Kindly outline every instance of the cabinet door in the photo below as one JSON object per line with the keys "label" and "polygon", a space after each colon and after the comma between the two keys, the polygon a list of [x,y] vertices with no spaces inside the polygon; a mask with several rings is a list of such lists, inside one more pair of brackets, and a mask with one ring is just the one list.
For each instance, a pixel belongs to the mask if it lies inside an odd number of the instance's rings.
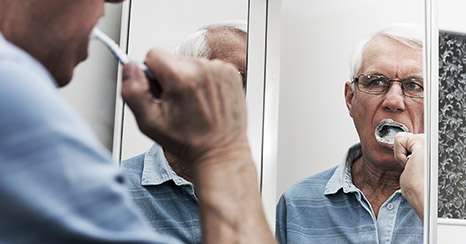
{"label": "cabinet door", "polygon": [[432,186],[432,213],[438,219],[437,228],[437,243],[463,243],[464,238],[463,234],[466,230],[466,168],[465,164],[466,156],[465,136],[466,127],[465,116],[466,101],[465,92],[466,86],[464,53],[466,48],[466,17],[463,12],[466,8],[466,2],[455,0],[431,1],[438,15],[437,24],[438,29],[433,29],[432,38],[439,41],[432,52],[438,51],[435,61],[438,66],[438,79],[434,79],[438,88],[438,101],[432,100],[432,104],[438,104],[438,109],[432,112],[438,114],[438,132],[433,131],[432,135],[438,135],[437,154],[431,157],[439,160],[432,165],[433,178],[437,184]]}

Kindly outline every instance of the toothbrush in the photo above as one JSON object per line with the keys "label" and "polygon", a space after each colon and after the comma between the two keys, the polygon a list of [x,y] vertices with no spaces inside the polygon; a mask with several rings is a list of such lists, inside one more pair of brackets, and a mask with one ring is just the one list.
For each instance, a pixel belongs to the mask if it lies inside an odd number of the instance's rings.
{"label": "toothbrush", "polygon": [[150,82],[150,87],[151,91],[156,98],[157,102],[160,97],[161,92],[161,88],[159,84],[150,72],[147,66],[143,63],[135,60],[129,57],[113,40],[100,30],[98,28],[94,28],[91,34],[91,38],[99,41],[105,45],[111,52],[115,58],[119,61],[119,63],[123,65],[131,62],[135,62],[143,71],[146,77]]}

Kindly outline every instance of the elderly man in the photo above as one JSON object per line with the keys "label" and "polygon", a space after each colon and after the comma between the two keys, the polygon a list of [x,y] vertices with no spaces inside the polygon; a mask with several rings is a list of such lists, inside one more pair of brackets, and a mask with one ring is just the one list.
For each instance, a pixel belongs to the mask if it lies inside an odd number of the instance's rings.
{"label": "elderly man", "polygon": [[[125,192],[121,176],[110,157],[84,123],[66,104],[56,88],[69,84],[75,66],[86,58],[89,36],[99,18],[103,16],[105,2],[121,2],[116,0],[0,0],[0,135],[0,243],[177,243],[177,241],[157,234],[146,224]],[[175,57],[159,49],[149,52],[145,61],[162,88],[161,103],[155,103],[146,78],[136,64],[124,65],[122,95],[134,113],[143,132],[177,157],[191,173],[197,191],[204,243],[254,243],[273,242],[273,237],[267,226],[261,205],[258,187],[250,187],[257,183],[256,172],[247,141],[245,107],[240,75],[233,65],[222,62]]]}
{"label": "elderly man", "polygon": [[[422,35],[413,27],[406,25],[397,25],[382,30],[361,45],[361,49],[354,54],[352,66],[352,82],[345,83],[345,101],[358,133],[360,142],[349,149],[342,163],[338,166],[302,180],[285,191],[277,206],[276,236],[280,243],[423,243],[422,212],[419,211],[419,198],[412,197],[414,191],[420,189],[412,182],[422,182],[422,178],[418,179],[403,177],[404,167],[395,159],[393,148],[395,134],[401,131],[417,134],[423,132],[423,86]],[[416,212],[411,208],[410,204],[414,205]],[[400,177],[405,180],[400,183]]]}
{"label": "elderly man", "polygon": [[[132,198],[141,209],[155,231],[174,237],[184,243],[201,243],[201,229],[198,211],[198,201],[193,183],[191,170],[170,153],[165,151],[155,143],[148,151],[138,156],[126,160],[121,163],[122,170],[127,179],[127,187]],[[246,24],[242,22],[222,22],[205,26],[189,36],[182,44],[175,49],[176,55],[215,59],[219,59],[234,65],[237,70],[244,73],[246,66],[246,49],[247,41]]]}

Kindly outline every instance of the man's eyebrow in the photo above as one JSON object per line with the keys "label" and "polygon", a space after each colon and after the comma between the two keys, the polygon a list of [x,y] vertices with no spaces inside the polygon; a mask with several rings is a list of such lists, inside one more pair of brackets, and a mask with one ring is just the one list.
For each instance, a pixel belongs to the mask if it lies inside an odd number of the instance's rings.
{"label": "man's eyebrow", "polygon": [[413,73],[405,76],[407,77],[405,78],[419,78],[423,79],[423,73],[418,74],[420,73]]}
{"label": "man's eyebrow", "polygon": [[[424,76],[422,72],[418,73],[420,72],[414,71],[416,72],[408,72],[402,75],[400,79],[404,79],[413,78],[423,79]],[[368,71],[364,73],[360,73],[363,74],[380,75],[382,75],[388,78],[393,79],[392,75],[387,75],[388,72],[384,72],[380,70],[371,70],[373,71]]]}

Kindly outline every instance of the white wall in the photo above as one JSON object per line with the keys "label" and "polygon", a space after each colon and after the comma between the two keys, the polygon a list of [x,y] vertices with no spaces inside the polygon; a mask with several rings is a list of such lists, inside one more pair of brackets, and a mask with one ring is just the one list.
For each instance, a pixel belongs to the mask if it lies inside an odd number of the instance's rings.
{"label": "white wall", "polygon": [[439,29],[453,31],[466,33],[466,16],[464,12],[466,11],[466,2],[463,0],[438,0],[438,23]]}
{"label": "white wall", "polygon": [[358,138],[344,101],[344,83],[349,80],[349,57],[356,45],[371,32],[390,23],[405,22],[423,23],[423,0],[406,0],[355,0],[351,1],[343,0],[310,1],[306,0],[287,0],[282,2],[282,32],[280,98],[279,115],[277,198],[289,186],[298,180],[337,165],[342,159],[348,147],[357,142]]}
{"label": "white wall", "polygon": [[[75,71],[72,83],[60,90],[64,96],[71,104],[84,118],[88,123],[104,145],[110,150],[112,149],[113,133],[117,71],[117,63],[114,57],[110,53],[102,44],[95,41],[91,41],[89,49],[89,58],[78,66]],[[99,22],[98,27],[115,40],[119,41],[121,17],[121,4],[106,4],[105,8],[106,16]]]}

